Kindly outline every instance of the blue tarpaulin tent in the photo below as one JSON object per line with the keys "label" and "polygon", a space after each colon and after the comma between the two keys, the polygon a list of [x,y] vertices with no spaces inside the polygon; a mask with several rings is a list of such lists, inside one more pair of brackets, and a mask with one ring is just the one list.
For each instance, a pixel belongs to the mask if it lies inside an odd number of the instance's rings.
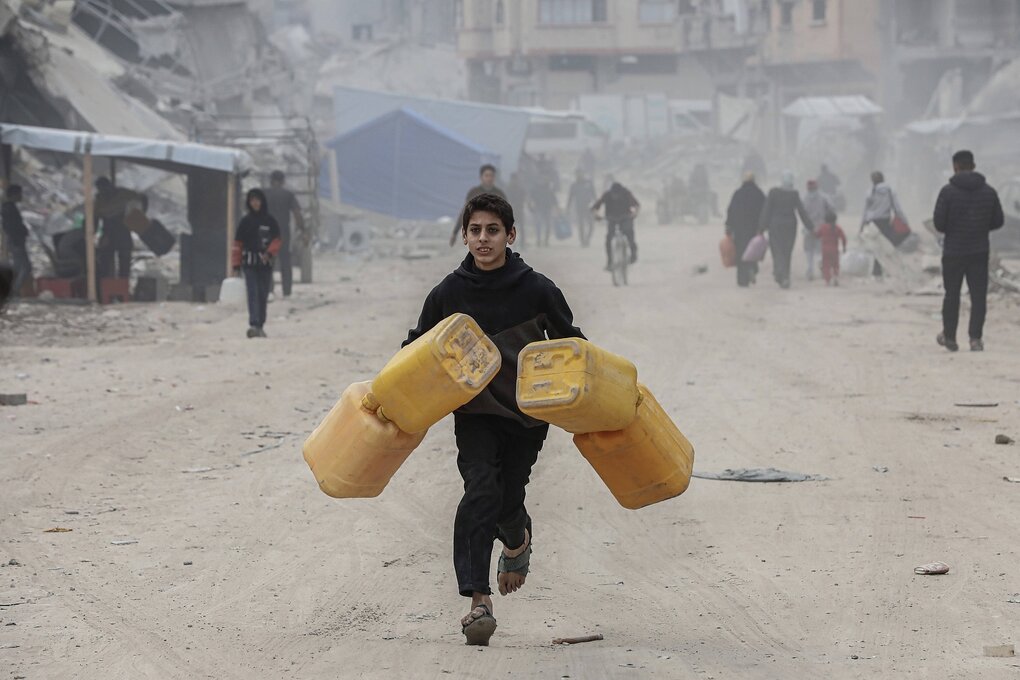
{"label": "blue tarpaulin tent", "polygon": [[[486,163],[498,164],[499,156],[438,125],[414,111],[404,108],[390,112],[330,140],[325,145],[336,153],[340,197],[343,203],[403,219],[434,220],[445,216],[456,217],[462,208],[465,192],[478,181],[479,167]],[[330,196],[329,163],[324,163],[320,185],[323,197]]]}

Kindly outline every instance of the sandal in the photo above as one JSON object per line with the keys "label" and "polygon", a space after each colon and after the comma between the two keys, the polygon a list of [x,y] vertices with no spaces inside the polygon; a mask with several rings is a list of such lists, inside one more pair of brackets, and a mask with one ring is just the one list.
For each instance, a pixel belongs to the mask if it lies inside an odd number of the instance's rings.
{"label": "sandal", "polygon": [[484,614],[474,617],[472,621],[466,625],[462,625],[462,631],[466,638],[466,645],[488,646],[491,638],[497,626],[496,620],[492,615],[491,610],[486,604],[479,604],[472,608],[471,615],[474,615],[475,610],[479,609],[483,610]]}

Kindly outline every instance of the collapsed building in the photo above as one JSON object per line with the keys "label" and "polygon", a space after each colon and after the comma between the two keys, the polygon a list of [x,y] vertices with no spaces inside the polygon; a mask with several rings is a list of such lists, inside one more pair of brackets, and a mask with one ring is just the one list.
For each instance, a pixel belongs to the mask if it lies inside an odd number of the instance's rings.
{"label": "collapsed building", "polygon": [[[309,119],[299,113],[307,106],[285,54],[268,40],[257,16],[243,2],[219,0],[79,0],[0,0],[0,122],[176,143],[193,141],[248,150],[256,162],[244,181],[252,185],[265,184],[271,170],[284,169],[306,212],[306,223],[314,230],[317,224],[318,147]],[[199,186],[225,193],[227,182],[206,183],[193,172],[175,175],[150,164],[117,167],[114,160],[96,158],[96,175],[112,177],[118,184],[146,194],[153,215],[180,237],[179,258],[161,262],[169,278],[179,278],[199,292],[182,296],[206,299],[208,288],[222,277],[222,237],[203,237],[211,222],[208,215],[195,223],[204,201],[221,209],[222,197],[203,198]],[[79,215],[84,191],[80,158],[37,149],[7,146],[1,178],[25,184],[32,199],[31,211],[48,239]],[[310,256],[307,247],[301,252],[302,280],[311,280]],[[215,228],[220,234],[227,225],[217,217]]]}

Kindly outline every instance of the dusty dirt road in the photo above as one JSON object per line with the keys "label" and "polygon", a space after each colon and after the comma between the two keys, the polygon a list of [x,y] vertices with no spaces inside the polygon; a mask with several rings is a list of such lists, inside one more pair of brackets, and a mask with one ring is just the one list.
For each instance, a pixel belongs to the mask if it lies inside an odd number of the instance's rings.
{"label": "dusty dirt road", "polygon": [[[349,382],[369,378],[397,348],[429,287],[454,266],[460,255],[424,261],[376,260],[358,265],[324,260],[316,267],[321,281],[270,307],[269,341],[246,340],[244,313],[192,305],[131,305],[99,311],[32,307],[1,322],[0,392],[27,391],[34,405],[0,408],[0,596],[0,677],[5,678],[772,678],[1017,678],[1020,659],[983,657],[982,646],[1020,642],[1020,605],[1007,602],[1019,589],[1020,486],[1002,479],[1020,475],[1020,446],[995,446],[1000,431],[1020,440],[1020,306],[993,296],[985,354],[946,354],[934,345],[940,298],[893,295],[884,286],[860,281],[836,290],[798,280],[784,293],[763,276],[756,290],[739,290],[717,263],[718,228],[641,228],[642,257],[627,288],[613,289],[598,251],[561,246],[525,257],[562,286],[584,331],[600,344],[628,357],[697,447],[697,470],[764,465],[826,475],[830,481],[793,484],[746,484],[695,479],[685,496],[636,512],[621,509],[561,431],[551,435],[528,488],[537,539],[532,573],[522,593],[495,601],[499,628],[490,649],[466,648],[457,623],[467,603],[456,595],[450,555],[452,520],[459,491],[450,421],[437,425],[378,500],[335,501],[319,493],[300,455],[301,442]],[[551,638],[599,632],[605,641],[554,649]],[[936,559],[951,564],[949,576],[915,577],[912,567]],[[998,403],[989,409],[954,406],[966,402]]]}

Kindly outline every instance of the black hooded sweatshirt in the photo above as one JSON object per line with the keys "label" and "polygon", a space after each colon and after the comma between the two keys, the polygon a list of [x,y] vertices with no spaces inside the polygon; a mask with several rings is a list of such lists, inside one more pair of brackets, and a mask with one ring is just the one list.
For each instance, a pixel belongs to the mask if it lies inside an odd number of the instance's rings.
{"label": "black hooded sweatshirt", "polygon": [[940,192],[935,206],[933,220],[936,230],[945,234],[943,256],[955,257],[984,254],[990,252],[989,232],[1002,227],[1004,223],[1003,211],[997,192],[987,184],[985,177],[978,172],[968,171],[955,174]]}
{"label": "black hooded sweatshirt", "polygon": [[256,212],[249,210],[241,220],[235,233],[235,241],[232,254],[232,262],[234,267],[272,268],[272,261],[266,263],[262,261],[262,255],[267,254],[274,258],[282,246],[280,229],[277,222],[268,211],[268,204],[265,194],[259,189],[252,189],[247,193],[246,206],[252,196],[257,196],[261,201],[260,211]]}
{"label": "black hooded sweatshirt", "polygon": [[507,249],[507,263],[495,271],[482,271],[475,266],[474,257],[469,253],[461,265],[430,292],[425,301],[417,327],[409,331],[407,339],[402,346],[409,344],[454,313],[463,313],[472,317],[499,349],[502,359],[501,369],[486,389],[468,404],[456,411],[461,414],[483,414],[504,417],[533,430],[535,437],[544,438],[549,426],[522,413],[516,403],[517,359],[520,351],[529,343],[546,339],[584,338],[582,331],[573,325],[573,315],[562,293],[553,282],[527,265],[520,255]]}

